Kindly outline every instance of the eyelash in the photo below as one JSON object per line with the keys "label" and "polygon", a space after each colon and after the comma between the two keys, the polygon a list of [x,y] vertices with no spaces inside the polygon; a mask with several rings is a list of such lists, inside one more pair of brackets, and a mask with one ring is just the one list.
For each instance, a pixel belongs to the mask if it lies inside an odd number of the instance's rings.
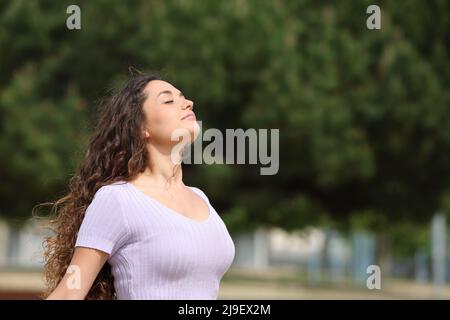
{"label": "eyelash", "polygon": [[164,104],[174,103],[173,102],[175,101],[172,100],[164,102]]}

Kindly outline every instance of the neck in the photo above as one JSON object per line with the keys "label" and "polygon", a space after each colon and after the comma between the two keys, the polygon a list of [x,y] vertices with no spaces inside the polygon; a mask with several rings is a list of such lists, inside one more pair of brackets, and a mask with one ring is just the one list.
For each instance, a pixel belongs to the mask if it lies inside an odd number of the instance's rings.
{"label": "neck", "polygon": [[149,163],[146,169],[141,175],[142,179],[145,179],[146,183],[155,187],[168,188],[180,187],[184,185],[182,179],[182,171],[181,162],[179,165],[173,161],[180,159],[172,159],[172,152],[173,148],[155,146],[150,144],[148,147]]}

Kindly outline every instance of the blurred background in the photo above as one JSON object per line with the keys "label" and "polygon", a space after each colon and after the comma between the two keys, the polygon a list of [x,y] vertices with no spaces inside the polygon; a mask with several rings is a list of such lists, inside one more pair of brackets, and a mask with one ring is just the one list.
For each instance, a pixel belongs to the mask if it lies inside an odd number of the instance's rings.
{"label": "blurred background", "polygon": [[[237,256],[222,282],[219,299],[450,299],[450,247],[447,235],[450,213],[450,0],[419,1],[213,0],[95,1],[1,0],[0,8],[0,299],[36,298],[42,289],[42,241],[45,234],[45,219],[31,219],[31,210],[39,203],[55,200],[66,194],[68,182],[85,150],[99,100],[113,88],[128,78],[130,65],[142,71],[159,71],[194,101],[197,115],[205,130],[209,128],[280,129],[280,165],[277,175],[260,175],[260,165],[202,164],[184,166],[184,182],[204,190],[226,224],[235,242]],[[366,25],[368,5],[377,4],[381,10],[381,29],[369,30]],[[68,5],[77,4],[81,11],[81,29],[69,30],[66,25]],[[380,266],[381,288],[372,290],[367,287],[370,265]]]}

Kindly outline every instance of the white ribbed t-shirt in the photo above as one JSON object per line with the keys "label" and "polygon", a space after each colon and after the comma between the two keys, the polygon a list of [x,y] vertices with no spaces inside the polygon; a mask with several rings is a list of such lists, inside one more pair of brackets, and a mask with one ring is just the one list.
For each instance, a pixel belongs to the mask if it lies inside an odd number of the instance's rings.
{"label": "white ribbed t-shirt", "polygon": [[231,265],[235,254],[234,244],[223,221],[210,203],[204,192],[195,187],[189,187],[208,204],[209,217],[201,221],[194,220],[174,211],[146,194],[127,181],[120,181],[100,188],[96,193],[86,212],[78,233],[75,246],[94,248],[108,253],[118,299],[166,299],[170,300],[217,299],[221,278]]}

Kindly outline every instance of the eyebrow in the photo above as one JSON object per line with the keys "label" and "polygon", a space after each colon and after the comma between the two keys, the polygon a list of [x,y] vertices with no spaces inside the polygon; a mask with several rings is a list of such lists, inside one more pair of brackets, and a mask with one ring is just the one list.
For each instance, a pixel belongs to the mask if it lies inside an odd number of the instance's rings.
{"label": "eyebrow", "polygon": [[[174,94],[169,90],[163,90],[165,91],[161,91],[157,96],[158,97],[162,94]],[[180,90],[179,96],[184,96],[182,92]]]}

